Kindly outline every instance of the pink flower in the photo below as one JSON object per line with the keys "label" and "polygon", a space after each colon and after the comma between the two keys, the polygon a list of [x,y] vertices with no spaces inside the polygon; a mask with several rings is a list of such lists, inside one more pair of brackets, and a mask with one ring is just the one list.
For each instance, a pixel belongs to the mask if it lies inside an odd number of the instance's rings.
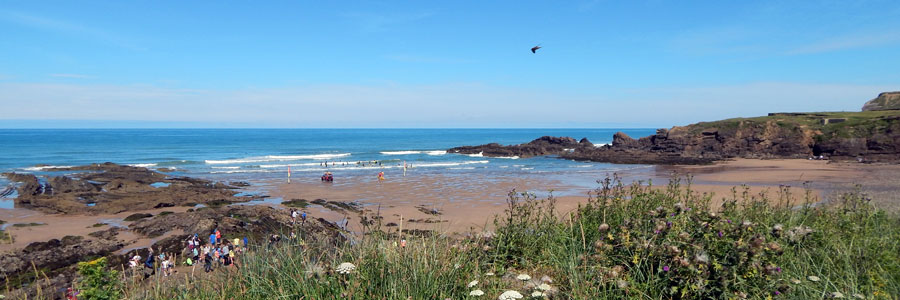
{"label": "pink flower", "polygon": [[670,267],[666,265],[666,266],[663,267],[663,269],[666,273],[667,272],[670,270]]}

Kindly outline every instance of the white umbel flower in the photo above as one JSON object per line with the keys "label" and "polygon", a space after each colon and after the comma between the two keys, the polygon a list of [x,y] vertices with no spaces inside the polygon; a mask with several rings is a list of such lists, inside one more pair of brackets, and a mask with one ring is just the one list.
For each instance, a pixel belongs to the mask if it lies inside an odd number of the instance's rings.
{"label": "white umbel flower", "polygon": [[494,272],[489,272],[485,273],[485,276],[493,276],[495,275]]}
{"label": "white umbel flower", "polygon": [[344,262],[339,265],[335,270],[337,272],[341,274],[348,274],[352,272],[352,271],[356,269],[356,266],[353,264],[348,262]]}
{"label": "white umbel flower", "polygon": [[474,290],[473,290],[468,294],[470,295],[468,296],[479,297],[485,294],[482,290],[478,289]]}
{"label": "white umbel flower", "polygon": [[516,277],[518,280],[525,281],[531,280],[531,276],[527,274],[520,274]]}
{"label": "white umbel flower", "polygon": [[540,291],[534,291],[531,295],[531,297],[536,298],[540,298],[544,296],[544,293]]}
{"label": "white umbel flower", "polygon": [[510,290],[508,290],[501,294],[498,298],[500,300],[507,300],[522,299],[524,296],[520,293],[516,291]]}
{"label": "white umbel flower", "polygon": [[543,283],[537,286],[538,291],[539,290],[542,291],[547,291],[551,289],[552,288],[549,284],[545,283]]}
{"label": "white umbel flower", "polygon": [[814,282],[817,282],[821,279],[817,276],[811,275],[812,276],[808,276],[807,279]]}
{"label": "white umbel flower", "polygon": [[479,282],[478,280],[474,280],[470,282],[467,285],[468,288],[471,288],[477,285]]}

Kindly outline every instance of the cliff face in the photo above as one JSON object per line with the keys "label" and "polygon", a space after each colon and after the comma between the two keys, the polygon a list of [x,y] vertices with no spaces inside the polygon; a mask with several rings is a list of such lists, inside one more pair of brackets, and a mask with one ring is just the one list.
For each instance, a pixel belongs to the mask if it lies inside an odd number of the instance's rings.
{"label": "cliff face", "polygon": [[877,97],[865,103],[863,107],[862,106],[862,111],[868,111],[891,110],[900,110],[900,92],[886,92],[880,93]]}
{"label": "cliff face", "polygon": [[612,145],[596,148],[581,147],[570,153],[562,154],[562,158],[617,163],[666,164],[702,164],[729,158],[805,158],[815,155],[823,155],[837,159],[854,159],[861,156],[868,161],[900,161],[900,111],[885,111],[887,112],[791,114],[775,114],[765,117],[707,122],[668,129],[659,129],[655,135],[634,139],[622,133],[615,134]]}

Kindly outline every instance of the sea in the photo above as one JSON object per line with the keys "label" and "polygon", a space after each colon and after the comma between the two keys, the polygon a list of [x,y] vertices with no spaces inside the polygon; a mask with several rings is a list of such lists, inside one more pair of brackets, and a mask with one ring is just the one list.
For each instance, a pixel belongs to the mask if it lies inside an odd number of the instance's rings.
{"label": "sea", "polygon": [[[577,184],[595,184],[596,177],[603,174],[643,166],[571,161],[552,156],[531,158],[504,157],[498,158],[447,153],[446,149],[458,146],[497,143],[506,145],[525,143],[542,136],[569,136],[577,139],[588,138],[596,147],[611,143],[613,134],[620,131],[634,137],[652,135],[656,129],[603,129],[0,129],[0,172],[32,173],[41,176],[54,176],[60,173],[46,171],[51,168],[107,162],[158,169],[165,168],[171,176],[188,176],[220,181],[246,181],[252,183],[287,177],[289,167],[292,178],[319,177],[325,172],[332,172],[337,180],[343,177],[372,177],[383,171],[388,175],[404,172],[404,164],[410,176],[437,174],[448,176],[555,176],[559,178],[577,178]],[[12,208],[14,193],[0,198],[0,208]],[[12,185],[6,178],[0,178],[0,189]]]}

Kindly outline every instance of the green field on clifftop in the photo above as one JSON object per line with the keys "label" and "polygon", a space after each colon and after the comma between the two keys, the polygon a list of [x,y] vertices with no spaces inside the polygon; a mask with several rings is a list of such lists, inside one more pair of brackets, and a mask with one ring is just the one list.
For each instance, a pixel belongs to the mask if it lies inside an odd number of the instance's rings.
{"label": "green field on clifftop", "polygon": [[875,130],[889,126],[891,122],[896,122],[900,116],[900,110],[890,110],[886,111],[842,112],[783,113],[775,113],[765,116],[746,118],[734,118],[710,122],[704,122],[688,125],[690,132],[699,132],[710,128],[727,129],[736,129],[742,124],[755,123],[762,124],[773,121],[779,126],[788,129],[802,128],[821,132],[823,137],[840,137],[844,138],[851,137],[869,135]]}

